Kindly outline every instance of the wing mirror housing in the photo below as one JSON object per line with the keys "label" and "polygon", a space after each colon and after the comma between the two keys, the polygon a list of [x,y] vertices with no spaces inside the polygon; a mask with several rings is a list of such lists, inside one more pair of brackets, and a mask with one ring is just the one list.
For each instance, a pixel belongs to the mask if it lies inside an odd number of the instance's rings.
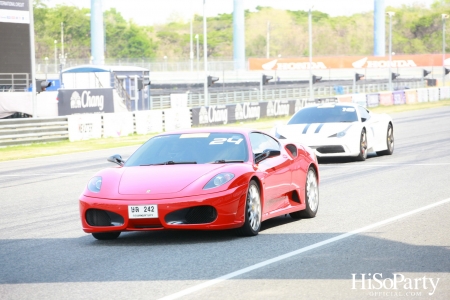
{"label": "wing mirror housing", "polygon": [[121,155],[117,154],[112,156],[111,156],[107,158],[107,161],[110,162],[114,163],[120,166],[123,166],[125,162],[122,158]]}
{"label": "wing mirror housing", "polygon": [[268,158],[279,156],[281,155],[281,152],[279,150],[267,149],[262,152],[262,153],[257,155],[255,158],[255,162],[256,164]]}

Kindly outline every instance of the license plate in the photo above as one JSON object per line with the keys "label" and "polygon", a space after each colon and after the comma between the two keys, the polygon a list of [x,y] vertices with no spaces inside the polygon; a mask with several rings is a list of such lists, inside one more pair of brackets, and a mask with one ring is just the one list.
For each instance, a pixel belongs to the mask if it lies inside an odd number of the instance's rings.
{"label": "license plate", "polygon": [[128,215],[130,219],[134,219],[153,218],[158,218],[158,209],[157,205],[129,205],[128,208]]}

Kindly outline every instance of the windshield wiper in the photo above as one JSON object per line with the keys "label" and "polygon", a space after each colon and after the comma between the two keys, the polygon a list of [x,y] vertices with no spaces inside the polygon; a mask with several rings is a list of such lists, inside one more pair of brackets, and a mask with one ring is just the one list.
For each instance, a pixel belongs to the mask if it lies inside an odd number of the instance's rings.
{"label": "windshield wiper", "polygon": [[168,161],[164,162],[155,164],[145,164],[140,166],[145,166],[162,165],[168,165],[185,164],[197,164],[197,162],[195,161],[181,161],[177,162],[173,161]]}
{"label": "windshield wiper", "polygon": [[216,160],[216,161],[211,164],[215,164],[230,163],[242,163],[245,161],[241,160]]}

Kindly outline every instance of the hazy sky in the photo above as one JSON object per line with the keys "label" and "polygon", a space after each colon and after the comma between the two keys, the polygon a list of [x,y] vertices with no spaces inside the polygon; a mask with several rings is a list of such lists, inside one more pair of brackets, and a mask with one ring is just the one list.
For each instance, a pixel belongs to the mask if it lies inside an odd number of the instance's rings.
{"label": "hazy sky", "polygon": [[[168,20],[181,19],[187,20],[191,16],[196,13],[201,15],[203,10],[203,0],[102,0],[104,9],[115,8],[120,11],[126,19],[132,19],[137,23],[143,25],[151,25],[157,23],[163,23]],[[333,16],[342,15],[349,15],[360,12],[373,11],[374,0],[317,0],[313,1],[309,0],[244,0],[244,4],[246,9],[254,10],[255,6],[268,6],[281,9],[298,10],[307,10],[311,2],[314,3],[314,10],[318,10],[329,14]],[[230,13],[233,9],[233,0],[206,0],[206,15],[213,16],[222,13]],[[403,4],[408,5],[412,5],[418,3],[428,6],[436,0],[385,0],[386,6],[392,6],[397,7]],[[63,3],[83,7],[90,7],[90,0],[44,0],[50,6]]]}

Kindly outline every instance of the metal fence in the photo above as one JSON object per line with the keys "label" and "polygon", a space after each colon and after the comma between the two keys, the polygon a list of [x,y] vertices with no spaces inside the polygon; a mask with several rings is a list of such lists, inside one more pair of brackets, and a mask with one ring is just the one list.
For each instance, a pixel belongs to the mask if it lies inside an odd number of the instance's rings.
{"label": "metal fence", "polygon": [[[309,98],[310,94],[309,88],[296,88],[292,89],[274,89],[259,91],[261,90],[235,91],[230,92],[208,93],[208,101],[205,101],[204,93],[188,93],[188,106],[192,107],[210,105],[223,105],[236,103],[281,100],[287,100]],[[342,86],[342,94],[375,93],[389,90],[388,82],[379,84],[357,84],[354,89],[353,85],[347,86]],[[151,96],[152,109],[165,109],[170,108],[170,95]],[[329,97],[339,95],[333,86],[314,87],[314,97]],[[411,82],[401,82],[393,84],[394,88],[404,88],[406,83],[410,89],[414,89],[426,87],[426,84],[422,81],[413,81]]]}

